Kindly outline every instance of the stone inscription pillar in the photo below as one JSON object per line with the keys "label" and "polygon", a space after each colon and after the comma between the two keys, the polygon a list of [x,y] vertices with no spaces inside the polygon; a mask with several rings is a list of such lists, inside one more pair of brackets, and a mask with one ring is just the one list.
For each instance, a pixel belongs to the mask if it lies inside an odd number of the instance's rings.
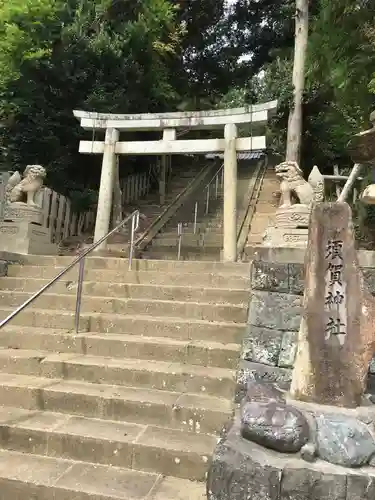
{"label": "stone inscription pillar", "polygon": [[236,148],[237,134],[237,127],[233,124],[226,124],[224,134],[225,140],[224,163],[224,221],[223,225],[224,229],[223,234],[224,238],[223,245],[223,260],[229,262],[235,262],[237,259],[237,152]]}
{"label": "stone inscription pillar", "polygon": [[[119,139],[119,130],[108,128],[105,135],[105,141],[101,175],[99,193],[98,204],[94,237],[94,242],[96,242],[108,233],[110,228],[110,220],[112,208],[113,192],[114,181],[116,162],[116,157],[115,150],[116,144]],[[104,242],[96,248],[96,251],[102,250],[106,248],[106,242]]]}
{"label": "stone inscription pillar", "polygon": [[297,354],[294,366],[291,389],[291,396],[295,399],[323,404],[351,407],[360,406],[365,389],[369,363],[373,356],[375,348],[375,301],[366,288],[358,262],[354,239],[350,206],[345,203],[322,203],[313,207],[309,230],[309,237],[305,265],[305,281],[304,310],[299,333]]}

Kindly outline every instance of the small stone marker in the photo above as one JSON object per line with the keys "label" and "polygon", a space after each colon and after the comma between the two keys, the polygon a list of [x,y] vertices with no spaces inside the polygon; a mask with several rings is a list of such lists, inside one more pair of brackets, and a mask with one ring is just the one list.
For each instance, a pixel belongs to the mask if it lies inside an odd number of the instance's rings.
{"label": "small stone marker", "polygon": [[299,333],[297,354],[291,388],[292,398],[316,403],[352,407],[360,405],[365,391],[368,367],[375,350],[375,301],[365,287],[362,274],[359,268],[354,242],[350,207],[345,203],[325,203],[314,206],[311,216],[305,266],[305,281],[304,312]]}

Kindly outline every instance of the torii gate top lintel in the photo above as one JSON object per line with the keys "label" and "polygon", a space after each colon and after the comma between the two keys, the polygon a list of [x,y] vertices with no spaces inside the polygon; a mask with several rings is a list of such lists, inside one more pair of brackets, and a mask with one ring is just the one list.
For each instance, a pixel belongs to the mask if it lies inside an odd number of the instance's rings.
{"label": "torii gate top lintel", "polygon": [[277,101],[276,100],[265,103],[250,105],[245,107],[199,111],[156,113],[132,114],[119,114],[91,112],[76,110],[73,111],[74,116],[80,120],[82,128],[89,130],[96,129],[101,129],[114,128],[120,131],[131,130],[160,130],[168,128],[220,128],[229,123],[236,124],[242,124],[254,122],[259,124],[266,123],[270,117],[276,112],[277,106]]}

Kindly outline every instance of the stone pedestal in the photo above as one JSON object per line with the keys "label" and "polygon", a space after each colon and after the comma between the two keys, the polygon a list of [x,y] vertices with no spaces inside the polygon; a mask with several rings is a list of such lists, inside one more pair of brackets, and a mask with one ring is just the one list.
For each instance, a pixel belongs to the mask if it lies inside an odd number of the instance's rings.
{"label": "stone pedestal", "polygon": [[248,383],[247,391],[233,424],[217,445],[207,480],[207,500],[373,500],[375,496],[375,442],[373,433],[375,414],[375,406],[362,406],[353,410],[293,401],[286,393],[276,389],[274,384],[254,381]]}
{"label": "stone pedestal", "polygon": [[228,434],[219,444],[216,450],[208,477],[207,488],[207,500],[373,500],[375,496],[375,469],[369,468],[348,469],[319,460],[313,463],[303,460],[300,456],[280,453],[263,447],[255,443],[246,440],[241,436],[239,420],[237,421]]}
{"label": "stone pedestal", "polygon": [[310,206],[300,204],[296,204],[289,207],[281,207],[277,209],[276,213],[274,226],[267,228],[266,232],[263,238],[263,246],[288,247],[306,247],[308,238],[308,229],[310,214]]}
{"label": "stone pedestal", "polygon": [[0,250],[17,254],[52,255],[57,254],[57,245],[51,243],[51,234],[50,230],[42,225],[43,221],[43,215],[40,207],[28,205],[24,203],[13,203],[6,206],[4,212],[4,218],[0,222]]}
{"label": "stone pedestal", "polygon": [[0,249],[3,251],[19,254],[48,255],[53,255],[57,254],[57,245],[51,243],[50,231],[46,228],[36,224],[25,221],[16,221],[12,222],[8,221],[0,221]]}
{"label": "stone pedestal", "polygon": [[43,214],[40,207],[27,205],[27,204],[19,202],[15,202],[7,205],[5,205],[4,214],[4,218],[3,216],[5,222],[13,222],[26,221],[33,224],[42,225],[43,223]]}
{"label": "stone pedestal", "polygon": [[269,247],[300,247],[305,248],[307,244],[308,236],[308,229],[279,228],[272,227],[267,229],[266,233],[263,239],[262,245]]}

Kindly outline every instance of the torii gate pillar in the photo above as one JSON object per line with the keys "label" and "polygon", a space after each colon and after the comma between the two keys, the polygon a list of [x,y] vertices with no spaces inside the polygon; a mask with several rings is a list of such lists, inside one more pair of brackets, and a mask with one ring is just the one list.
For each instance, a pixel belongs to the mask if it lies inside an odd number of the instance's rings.
{"label": "torii gate pillar", "polygon": [[225,144],[224,157],[224,198],[223,221],[223,260],[229,262],[235,262],[237,259],[237,151],[236,147],[237,137],[237,128],[235,124],[226,124],[224,131]]}
{"label": "torii gate pillar", "polygon": [[[100,183],[96,222],[94,236],[94,242],[98,241],[109,232],[112,205],[116,158],[115,146],[119,139],[119,131],[109,127],[106,131]],[[95,249],[97,252],[106,248],[106,242],[104,242]]]}

